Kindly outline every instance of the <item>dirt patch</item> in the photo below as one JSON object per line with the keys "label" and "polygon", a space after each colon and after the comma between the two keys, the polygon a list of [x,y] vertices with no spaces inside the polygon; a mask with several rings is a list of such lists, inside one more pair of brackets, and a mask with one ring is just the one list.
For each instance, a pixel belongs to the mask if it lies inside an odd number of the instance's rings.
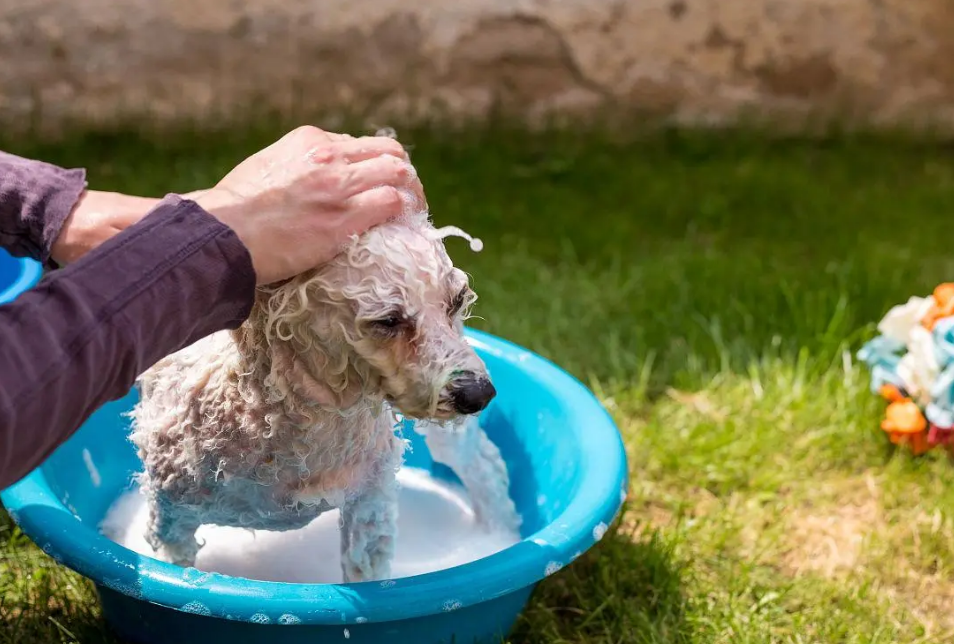
{"label": "dirt patch", "polygon": [[705,392],[687,392],[669,388],[666,392],[667,396],[677,403],[711,420],[718,422],[725,421],[728,413],[716,406]]}
{"label": "dirt patch", "polygon": [[781,561],[784,570],[793,575],[809,572],[829,578],[845,575],[856,569],[860,562],[866,538],[876,532],[885,523],[876,480],[869,474],[861,484],[850,483],[844,486],[831,487],[829,495],[817,500],[813,504],[795,509],[786,517],[785,546]]}

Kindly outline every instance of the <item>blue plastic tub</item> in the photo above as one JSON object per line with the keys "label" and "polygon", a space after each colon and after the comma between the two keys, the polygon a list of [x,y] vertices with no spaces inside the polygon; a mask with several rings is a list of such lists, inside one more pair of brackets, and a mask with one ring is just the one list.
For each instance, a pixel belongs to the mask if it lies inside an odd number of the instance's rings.
{"label": "blue plastic tub", "polygon": [[[486,362],[500,394],[482,416],[482,424],[503,453],[512,474],[511,494],[525,521],[521,542],[495,555],[443,571],[389,581],[347,585],[292,584],[257,581],[187,570],[134,553],[101,536],[97,527],[114,500],[129,487],[130,476],[140,466],[126,435],[124,413],[135,403],[135,392],[100,409],[72,439],[23,480],[0,494],[3,502],[23,531],[48,554],[94,581],[99,592],[105,617],[122,639],[143,644],[326,642],[409,644],[497,642],[508,634],[537,582],[569,563],[596,543],[620,510],[627,486],[625,452],[615,425],[599,403],[583,385],[552,364],[522,348],[482,333],[469,332],[469,337]],[[409,430],[413,450],[407,464],[430,469],[434,476],[446,476],[446,470],[431,463],[423,439]]]}
{"label": "blue plastic tub", "polygon": [[35,285],[39,280],[42,274],[42,268],[39,263],[29,259],[14,258],[5,251],[0,250],[0,304],[12,301],[19,294]]}

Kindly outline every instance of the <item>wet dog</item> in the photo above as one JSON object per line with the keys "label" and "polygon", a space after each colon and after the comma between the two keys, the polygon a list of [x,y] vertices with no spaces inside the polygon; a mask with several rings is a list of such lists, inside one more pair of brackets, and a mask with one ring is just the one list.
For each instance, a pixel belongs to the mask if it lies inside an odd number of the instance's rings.
{"label": "wet dog", "polygon": [[[397,498],[396,472],[402,464],[405,442],[396,429],[393,407],[412,419],[429,419],[430,427],[481,412],[496,394],[484,364],[463,336],[463,323],[475,298],[466,274],[452,265],[442,239],[457,229],[435,229],[426,214],[415,214],[375,228],[361,236],[329,264],[275,286],[260,288],[250,317],[239,330],[216,333],[159,362],[140,377],[141,400],[132,413],[133,439],[145,467],[138,481],[147,499],[150,516],[147,538],[160,559],[185,566],[193,565],[200,546],[194,534],[202,523],[277,531],[301,528],[323,512],[337,508],[342,516],[341,545],[343,577],[347,583],[388,578],[396,534]],[[443,452],[462,458],[446,436],[441,444]],[[506,491],[507,480],[505,468],[493,485]],[[473,432],[458,433],[462,440]]]}

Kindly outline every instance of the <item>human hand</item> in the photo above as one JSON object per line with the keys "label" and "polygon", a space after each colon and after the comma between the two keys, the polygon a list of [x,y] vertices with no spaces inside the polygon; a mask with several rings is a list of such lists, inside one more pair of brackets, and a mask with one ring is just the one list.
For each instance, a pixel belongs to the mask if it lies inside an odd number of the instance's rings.
{"label": "human hand", "polygon": [[325,132],[315,127],[305,126],[292,131],[273,144],[243,161],[216,185],[194,199],[206,210],[232,228],[249,250],[259,284],[267,284],[297,275],[332,259],[351,237],[401,214],[407,209],[425,208],[423,189],[403,147],[395,140],[385,137],[353,137]]}
{"label": "human hand", "polygon": [[[51,259],[60,266],[71,264],[112,237],[140,220],[159,203],[160,199],[126,195],[119,193],[88,190],[83,192],[70,214],[63,224],[56,240],[51,247]],[[186,198],[195,198],[204,191],[182,195]]]}

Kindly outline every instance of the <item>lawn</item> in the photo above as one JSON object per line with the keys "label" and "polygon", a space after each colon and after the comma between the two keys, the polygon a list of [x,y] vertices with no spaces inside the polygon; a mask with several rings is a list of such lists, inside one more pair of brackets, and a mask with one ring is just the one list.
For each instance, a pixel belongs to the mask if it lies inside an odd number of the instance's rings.
{"label": "lawn", "polygon": [[[954,642],[954,465],[937,452],[918,459],[890,449],[878,426],[883,405],[867,392],[867,374],[852,356],[888,307],[954,277],[954,148],[899,137],[835,136],[823,141],[775,140],[747,133],[659,133],[616,143],[609,134],[557,132],[534,135],[503,129],[452,133],[416,132],[407,136],[438,223],[459,225],[485,241],[484,253],[473,255],[462,240],[449,240],[451,255],[472,275],[480,300],[476,325],[551,357],[591,386],[614,416],[626,441],[633,475],[632,493],[622,520],[592,552],[541,585],[512,639],[514,643]],[[250,132],[167,136],[77,135],[55,146],[6,141],[0,148],[65,164],[87,165],[92,187],[155,195],[207,186],[271,134],[263,127]],[[0,642],[107,642],[88,583],[55,565],[2,518],[0,522]]]}

